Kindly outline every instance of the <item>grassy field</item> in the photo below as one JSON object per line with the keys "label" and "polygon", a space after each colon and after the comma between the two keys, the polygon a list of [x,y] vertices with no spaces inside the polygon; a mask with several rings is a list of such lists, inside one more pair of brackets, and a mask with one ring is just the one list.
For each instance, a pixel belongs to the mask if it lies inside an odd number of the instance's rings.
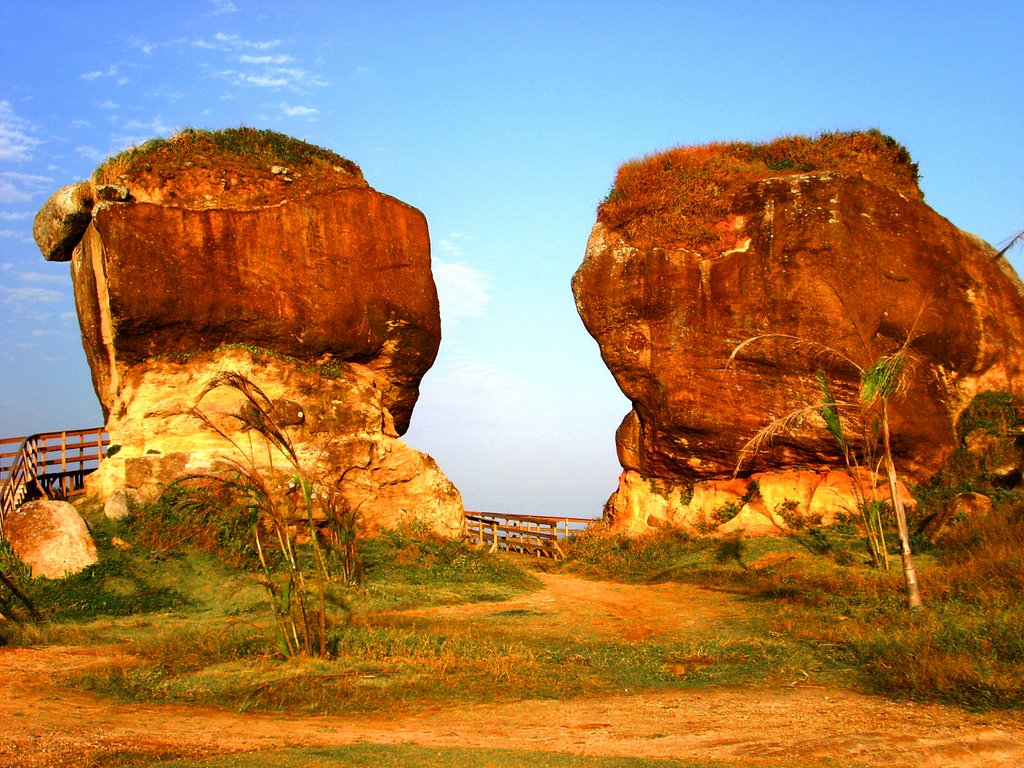
{"label": "grassy field", "polygon": [[[286,653],[280,639],[280,592],[267,592],[267,571],[256,565],[237,519],[202,511],[172,521],[160,504],[138,509],[124,521],[109,521],[86,505],[101,563],[63,580],[34,579],[0,543],[0,609],[11,621],[0,622],[0,645],[81,645],[101,649],[108,662],[64,674],[68,684],[128,701],[215,705],[229,710],[395,717],[491,702],[586,699],[630,692],[819,685],[988,711],[1024,707],[1024,505],[1017,492],[984,485],[985,468],[958,456],[959,469],[918,490],[921,517],[967,486],[987,490],[996,501],[991,513],[956,521],[938,546],[915,539],[925,610],[908,611],[900,571],[871,568],[863,538],[852,524],[796,531],[788,537],[726,540],[667,531],[631,540],[611,535],[599,525],[567,542],[564,562],[518,560],[408,529],[358,541],[358,579],[331,579],[324,597],[327,642],[323,656]],[[358,744],[327,749],[283,750],[153,762],[155,756],[112,752],[95,765],[242,766],[315,765],[618,766],[697,765],[653,760],[593,759],[549,753]],[[676,584],[699,588],[649,619],[663,631],[631,635],[621,616],[601,617],[601,596],[616,591],[608,582],[632,584],[629,601]],[[577,584],[596,583],[578,605],[553,613],[534,600],[559,573]],[[637,603],[638,624],[657,605]]]}
{"label": "grassy field", "polygon": [[326,658],[281,657],[268,601],[253,572],[225,567],[216,554],[185,546],[162,553],[136,545],[126,551],[112,545],[113,538],[131,534],[131,523],[96,523],[102,564],[60,581],[32,580],[6,562],[43,619],[3,624],[5,643],[127,644],[136,663],[93,669],[76,684],[127,698],[211,703],[235,708],[339,713],[400,712],[440,703],[589,696],[616,690],[732,684],[783,684],[802,677],[826,684],[842,683],[893,696],[949,702],[975,708],[1015,708],[1024,704],[1024,613],[1019,598],[1024,582],[1024,505],[1008,501],[983,520],[962,523],[942,547],[918,553],[927,610],[911,614],[905,609],[900,572],[867,567],[861,539],[852,528],[835,527],[781,539],[717,540],[667,534],[630,541],[595,531],[572,541],[566,562],[546,566],[592,579],[625,579],[642,585],[678,581],[725,590],[744,599],[744,618],[716,628],[715,634],[631,641],[615,636],[538,632],[527,608],[452,614],[442,621],[417,612],[431,606],[495,603],[537,590],[538,578],[514,560],[408,531],[362,542],[363,580],[336,592]]}

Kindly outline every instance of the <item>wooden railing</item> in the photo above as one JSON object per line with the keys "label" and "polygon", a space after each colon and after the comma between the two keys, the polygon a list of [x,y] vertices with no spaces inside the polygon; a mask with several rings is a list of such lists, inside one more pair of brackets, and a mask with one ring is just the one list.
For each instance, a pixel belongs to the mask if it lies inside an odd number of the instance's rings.
{"label": "wooden railing", "polygon": [[494,551],[498,550],[554,559],[561,559],[565,556],[558,542],[573,534],[583,532],[594,520],[586,518],[541,516],[466,511],[466,538]]}
{"label": "wooden railing", "polygon": [[65,499],[83,490],[85,477],[97,469],[109,443],[109,437],[103,428],[44,433],[23,437],[0,439],[0,536],[3,536],[3,522],[7,515],[24,502],[37,498]]}

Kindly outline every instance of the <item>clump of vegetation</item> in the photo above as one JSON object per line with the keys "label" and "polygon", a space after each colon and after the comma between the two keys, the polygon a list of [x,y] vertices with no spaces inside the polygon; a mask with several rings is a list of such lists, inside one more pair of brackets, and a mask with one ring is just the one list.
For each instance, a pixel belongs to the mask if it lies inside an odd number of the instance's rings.
{"label": "clump of vegetation", "polygon": [[735,194],[753,182],[769,178],[815,172],[834,172],[868,177],[875,183],[919,200],[918,168],[904,146],[877,130],[862,132],[826,132],[815,138],[791,136],[760,144],[737,142],[675,148],[625,163],[618,171],[611,191],[598,208],[597,219],[609,228],[620,231],[634,244],[708,252],[733,248],[732,230],[727,221]]}
{"label": "clump of vegetation", "polygon": [[204,476],[182,478],[168,486],[154,502],[139,507],[127,521],[127,535],[157,558],[180,554],[191,549],[217,555],[229,567],[254,570],[259,567],[259,553],[255,545],[253,530],[258,521],[254,508],[236,498],[225,484]]}
{"label": "clump of vegetation", "polygon": [[[1015,396],[1005,391],[986,391],[977,394],[959,417],[956,428],[959,445],[939,472],[927,481],[914,487],[914,494],[919,504],[918,516],[923,519],[938,513],[957,493],[972,492],[987,495],[996,502],[1013,501],[1021,497],[1017,485],[1021,479],[1015,472],[1008,477],[998,473],[1008,467],[1016,468],[1024,454],[1024,419],[1021,415],[1021,404]],[[972,441],[984,441],[983,445],[967,445]]]}
{"label": "clump of vegetation", "polygon": [[1024,504],[1003,504],[983,519],[968,520],[924,562],[923,587],[929,610],[906,616],[897,599],[899,584],[884,572],[875,571],[876,576],[858,569],[818,569],[802,564],[756,574],[750,585],[776,605],[775,622],[779,631],[793,632],[811,642],[833,649],[837,659],[857,671],[866,687],[886,694],[924,700],[940,700],[972,707],[1019,707],[1024,705],[1024,608],[1019,601],[1024,582]]}
{"label": "clump of vegetation", "polygon": [[[564,567],[592,578],[654,583],[674,581],[721,587],[754,599],[750,609],[766,623],[765,633],[807,647],[818,663],[841,671],[845,681],[855,677],[864,688],[891,696],[952,703],[973,708],[1018,708],[1024,705],[1024,606],[1019,599],[1024,587],[1024,502],[1000,504],[985,518],[966,521],[920,559],[927,610],[907,613],[899,572],[874,568],[863,558],[850,556],[858,548],[859,536],[849,525],[815,527],[813,538],[728,539],[692,538],[668,528],[630,541],[597,528],[575,538],[568,547]],[[787,659],[799,652],[787,647],[782,653]]]}
{"label": "clump of vegetation", "polygon": [[396,609],[416,605],[434,605],[464,602],[490,602],[508,599],[515,595],[538,588],[540,584],[536,577],[524,570],[502,555],[481,550],[463,539],[446,539],[417,527],[403,526],[380,534],[360,544],[360,555],[366,577],[362,596],[367,607]]}
{"label": "clump of vegetation", "polygon": [[246,168],[265,174],[275,165],[298,171],[312,167],[339,168],[355,179],[362,179],[362,172],[358,165],[334,152],[271,130],[262,130],[249,127],[241,127],[218,130],[186,129],[168,139],[155,138],[139,146],[130,148],[108,159],[95,170],[93,177],[94,183],[118,183],[121,177],[147,173],[155,169],[168,172],[196,166],[210,167],[222,164],[227,158],[234,167]]}
{"label": "clump of vegetation", "polygon": [[[851,479],[873,563],[888,569],[888,555],[882,521],[882,511],[890,507],[896,520],[908,605],[912,609],[921,608],[922,600],[912,551],[909,524],[894,461],[890,416],[892,404],[908,391],[918,359],[912,347],[918,323],[926,307],[922,304],[914,323],[901,345],[877,353],[867,339],[862,338],[863,350],[869,361],[862,365],[849,356],[830,346],[787,334],[765,333],[747,339],[736,346],[728,357],[731,365],[743,350],[752,345],[781,342],[794,348],[806,348],[837,366],[856,373],[859,385],[856,397],[846,401],[837,399],[827,375],[819,369],[817,378],[820,400],[772,420],[756,434],[740,452],[735,470],[739,472],[747,458],[768,442],[799,427],[811,415],[819,417],[841,452],[845,467]],[[878,498],[879,476],[887,479],[889,499]],[[864,473],[869,478],[870,496],[862,489]]]}
{"label": "clump of vegetation", "polygon": [[674,527],[659,530],[634,538],[613,535],[606,526],[597,523],[565,542],[566,558],[562,568],[594,578],[611,578],[629,583],[650,583],[670,578],[672,573],[680,563],[690,562],[693,557],[707,548],[709,539],[696,538],[685,531]]}

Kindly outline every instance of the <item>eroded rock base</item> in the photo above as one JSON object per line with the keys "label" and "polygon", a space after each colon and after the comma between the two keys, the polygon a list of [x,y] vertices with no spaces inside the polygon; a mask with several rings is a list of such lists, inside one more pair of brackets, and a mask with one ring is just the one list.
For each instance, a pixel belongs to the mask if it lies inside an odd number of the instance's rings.
{"label": "eroded rock base", "polygon": [[392,416],[382,402],[382,387],[372,370],[353,364],[308,365],[290,358],[249,349],[223,349],[209,353],[153,359],[131,368],[125,375],[107,425],[111,443],[108,456],[88,481],[88,490],[103,500],[114,498],[124,489],[134,502],[154,500],[167,485],[185,476],[229,473],[251,466],[271,480],[273,490],[285,493],[296,470],[281,452],[271,448],[258,431],[247,427],[253,408],[239,390],[225,385],[209,390],[210,383],[228,371],[257,386],[273,406],[273,420],[291,442],[304,477],[326,488],[338,490],[351,509],[359,513],[365,533],[414,522],[445,536],[460,535],[463,525],[462,497],[431,457],[412,448],[399,439]]}
{"label": "eroded rock base", "polygon": [[[606,505],[605,516],[614,531],[635,537],[656,528],[674,527],[703,534],[742,534],[757,536],[785,535],[798,526],[828,524],[859,517],[858,505],[863,500],[891,498],[884,477],[871,478],[867,472],[852,473],[823,466],[819,471],[797,470],[759,473],[743,478],[704,481],[689,485],[680,485],[658,478],[647,478],[634,470],[626,470],[620,475],[618,488]],[[905,503],[914,503],[909,491],[901,482],[899,490]]]}

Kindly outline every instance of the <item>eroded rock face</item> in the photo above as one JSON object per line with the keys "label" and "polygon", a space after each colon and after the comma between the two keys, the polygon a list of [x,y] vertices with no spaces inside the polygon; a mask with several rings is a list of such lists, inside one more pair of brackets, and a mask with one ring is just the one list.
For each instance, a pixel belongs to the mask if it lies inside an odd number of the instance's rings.
{"label": "eroded rock face", "polygon": [[[665,514],[664,492],[728,480],[736,469],[741,448],[770,420],[821,398],[816,371],[825,372],[840,399],[856,398],[857,370],[806,345],[783,341],[746,346],[732,366],[728,355],[741,342],[761,334],[783,334],[836,349],[863,368],[913,335],[912,347],[918,362],[910,390],[893,407],[894,450],[900,471],[916,481],[931,475],[955,447],[955,418],[977,392],[989,389],[1019,391],[1024,323],[1021,281],[988,245],[952,226],[904,186],[876,182],[878,166],[865,161],[864,172],[824,170],[747,179],[715,175],[715,151],[707,150],[706,181],[728,205],[706,226],[716,237],[700,244],[652,241],[630,233],[628,224],[614,228],[596,223],[572,286],[579,312],[616,381],[634,405],[615,436],[624,475],[608,509],[633,531],[646,524],[645,498],[671,520],[684,524],[700,518],[688,504],[677,503]],[[741,468],[744,474],[839,468],[842,464],[831,436],[811,418]],[[643,492],[637,478],[659,485],[663,495]]]}
{"label": "eroded rock face", "polygon": [[[431,271],[428,228],[422,212],[369,187],[353,163],[279,135],[241,129],[216,136],[192,132],[100,167],[92,180],[56,193],[37,216],[35,234],[46,259],[70,259],[83,343],[113,444],[121,446],[91,482],[106,495],[121,487],[151,497],[156,485],[209,462],[226,447],[198,434],[200,424],[170,414],[189,408],[207,380],[222,370],[240,368],[271,396],[292,403],[278,412],[312,462],[311,473],[335,482],[348,470],[345,483],[378,484],[369,495],[392,500],[363,506],[370,526],[392,522],[407,508],[423,519],[438,511],[437,529],[448,532],[461,525],[461,499],[430,459],[409,449],[397,439],[408,427],[421,378],[434,361],[440,341],[439,305]],[[268,142],[296,156],[290,164],[260,160]]]}
{"label": "eroded rock face", "polygon": [[223,344],[250,344],[304,360],[330,359],[358,361],[376,371],[386,388],[387,404],[402,432],[407,428],[422,376],[433,363],[440,340],[439,309],[430,266],[429,240],[425,218],[418,210],[364,186],[327,189],[312,197],[255,209],[193,209],[145,202],[97,203],[71,263],[84,344],[101,404],[110,413],[126,370],[156,355],[210,351]]}
{"label": "eroded rock face", "polygon": [[97,562],[97,550],[83,518],[76,508],[67,502],[47,500],[40,500],[26,503],[8,515],[4,521],[4,534],[18,558],[31,568],[33,576],[54,579],[77,573]]}

